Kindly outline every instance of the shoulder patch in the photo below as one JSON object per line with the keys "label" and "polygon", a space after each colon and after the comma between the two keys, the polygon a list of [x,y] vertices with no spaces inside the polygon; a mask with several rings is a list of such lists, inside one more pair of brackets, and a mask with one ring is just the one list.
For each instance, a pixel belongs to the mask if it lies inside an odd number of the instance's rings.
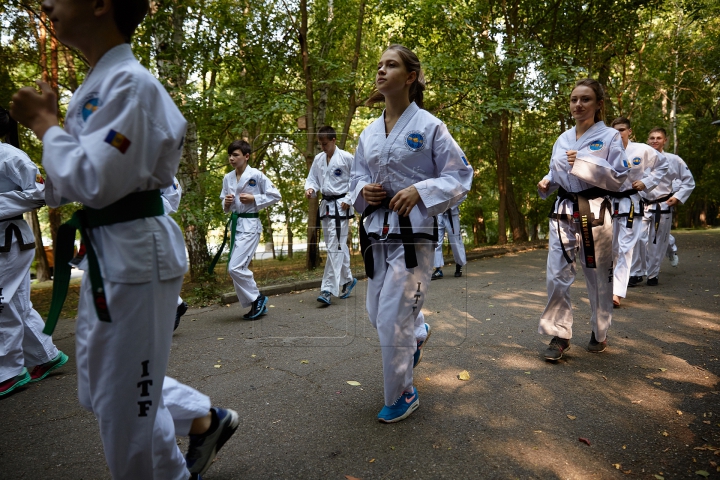
{"label": "shoulder patch", "polygon": [[340,168],[336,168],[333,172],[335,176],[337,176],[338,177],[342,175],[342,170]]}
{"label": "shoulder patch", "polygon": [[632,159],[632,163],[635,167],[636,166],[640,165],[641,161],[641,159],[640,157],[636,157]]}
{"label": "shoulder patch", "polygon": [[105,139],[105,142],[109,144],[119,150],[123,155],[127,150],[131,144],[130,140],[122,134],[112,129],[111,129]]}
{"label": "shoulder patch", "polygon": [[424,137],[422,133],[418,131],[412,131],[407,134],[405,141],[406,145],[408,149],[415,152],[420,151],[424,149]]}
{"label": "shoulder patch", "polygon": [[87,121],[87,120],[102,104],[99,98],[97,93],[93,92],[93,93],[88,94],[82,102],[79,113],[83,121]]}
{"label": "shoulder patch", "polygon": [[624,167],[629,168],[629,163],[627,159],[623,159],[622,163]]}
{"label": "shoulder patch", "polygon": [[598,139],[593,141],[589,144],[589,149],[592,151],[598,151],[602,149],[604,145],[603,141]]}
{"label": "shoulder patch", "polygon": [[462,156],[461,158],[463,162],[466,166],[469,166],[469,163],[465,156]]}
{"label": "shoulder patch", "polygon": [[248,183],[249,186],[254,187],[257,185],[257,181],[254,179],[250,179]]}

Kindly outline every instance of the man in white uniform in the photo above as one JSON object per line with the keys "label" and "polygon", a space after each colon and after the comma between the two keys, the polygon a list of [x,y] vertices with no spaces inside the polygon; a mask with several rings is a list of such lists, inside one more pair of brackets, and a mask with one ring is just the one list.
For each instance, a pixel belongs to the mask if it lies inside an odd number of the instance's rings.
{"label": "man in white uniform", "polygon": [[624,117],[617,117],[610,125],[619,132],[624,146],[629,165],[628,176],[622,186],[618,196],[612,199],[613,223],[613,256],[614,266],[613,293],[613,306],[620,306],[621,299],[626,297],[632,259],[633,251],[642,231],[642,213],[640,191],[648,193],[654,190],[663,176],[667,173],[668,167],[666,158],[650,146],[642,143],[631,142],[629,139],[632,133],[630,120]]}
{"label": "man in white uniform", "polygon": [[660,264],[667,251],[672,220],[673,207],[680,203],[685,203],[695,187],[694,179],[685,162],[678,156],[664,151],[664,147],[667,141],[666,131],[662,128],[654,128],[649,133],[648,144],[668,158],[668,171],[654,191],[647,194],[642,194],[645,210],[642,239],[646,250],[638,250],[638,254],[634,256],[629,286],[636,285],[642,281],[642,276],[647,274],[647,286],[657,286],[659,281]]}
{"label": "man in white uniform", "polygon": [[[198,393],[185,400],[185,395],[169,395],[180,385],[166,378],[174,320],[174,309],[187,266],[182,235],[174,220],[165,215],[159,189],[169,186],[179,165],[186,122],[164,88],[135,58],[128,42],[149,8],[147,0],[90,2],[45,0],[42,5],[61,42],[79,49],[92,67],[69,104],[63,130],[58,125],[57,98],[49,85],[39,81],[40,92],[31,87],[21,89],[13,98],[12,115],[43,140],[43,164],[48,176],[45,192],[47,205],[55,206],[74,201],[85,206],[59,229],[55,251],[55,281],[51,308],[45,330],[52,333],[67,291],[75,232],[79,229],[87,252],[79,267],[84,270],[76,328],[78,391],[81,404],[93,412],[98,421],[107,463],[113,479],[158,479],[183,480],[205,473],[215,454],[239,425],[238,415],[235,411],[209,407],[209,400]],[[183,458],[174,437],[191,434],[187,459]]]}
{"label": "man in white uniform", "polygon": [[[56,348],[51,337],[42,333],[44,322],[30,301],[30,274],[29,269],[34,257],[35,240],[32,231],[21,215],[44,205],[44,181],[37,167],[24,152],[9,143],[0,143],[0,398],[25,384],[42,380],[53,370],[62,366],[68,361],[68,357]],[[0,108],[0,138],[17,145],[17,125],[5,110]],[[34,366],[30,372],[26,366]]]}
{"label": "man in white uniform", "polygon": [[437,217],[438,221],[438,244],[435,250],[434,261],[435,270],[431,276],[431,280],[443,279],[443,275],[442,268],[444,265],[443,246],[445,234],[447,232],[449,242],[453,255],[456,267],[454,277],[462,277],[462,267],[467,263],[463,240],[460,228],[459,215],[459,206],[455,206]]}
{"label": "man in white uniform", "polygon": [[350,203],[349,186],[353,155],[336,147],[336,131],[331,126],[324,126],[319,129],[318,140],[322,150],[315,158],[305,183],[306,198],[314,198],[318,192],[322,193],[318,216],[321,222],[327,251],[327,255],[320,295],[317,300],[325,305],[331,305],[331,296],[339,297],[343,299],[348,298],[357,281],[352,275],[350,268],[350,255],[347,243],[349,227],[349,219],[353,217],[353,209]]}
{"label": "man in white uniform", "polygon": [[[281,200],[280,192],[262,172],[247,165],[252,151],[250,144],[242,140],[236,140],[228,146],[229,162],[235,169],[224,176],[220,198],[225,212],[231,214],[231,218],[226,227],[230,226],[231,236],[228,270],[233,282],[238,299],[243,308],[251,307],[250,311],[242,317],[246,319],[254,320],[267,313],[267,297],[260,293],[249,266],[259,243],[262,230],[262,224],[259,218],[259,211]],[[210,267],[210,272],[214,272],[214,267],[224,248],[224,242]]]}
{"label": "man in white uniform", "polygon": [[[177,178],[174,177],[172,185],[161,190],[161,194],[164,208],[165,215],[169,215],[178,211],[179,205],[182,195],[182,188]],[[181,318],[188,310],[188,304],[184,302],[181,296],[178,296],[174,328],[175,331],[178,328]]]}

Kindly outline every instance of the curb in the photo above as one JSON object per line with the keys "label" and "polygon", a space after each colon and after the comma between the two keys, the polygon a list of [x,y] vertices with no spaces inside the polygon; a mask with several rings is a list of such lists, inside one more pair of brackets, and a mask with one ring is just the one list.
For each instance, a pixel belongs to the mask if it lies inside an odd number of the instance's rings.
{"label": "curb", "polygon": [[[547,243],[540,243],[542,244],[514,245],[499,248],[495,248],[484,251],[467,253],[466,257],[468,261],[501,256],[506,254],[547,248]],[[322,278],[296,282],[265,287],[260,289],[264,295],[270,296],[311,289],[320,287],[322,283]],[[231,292],[221,295],[221,304],[229,304],[238,302],[238,298],[236,292]],[[368,277],[363,273],[356,276],[357,280],[362,280]],[[452,256],[445,260],[447,264],[453,264]]]}

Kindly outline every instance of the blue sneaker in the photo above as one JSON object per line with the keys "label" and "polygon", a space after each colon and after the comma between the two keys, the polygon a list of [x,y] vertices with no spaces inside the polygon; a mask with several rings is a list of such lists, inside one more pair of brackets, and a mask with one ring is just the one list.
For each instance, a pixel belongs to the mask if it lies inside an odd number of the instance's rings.
{"label": "blue sneaker", "polygon": [[342,295],[338,298],[342,299],[345,299],[349,297],[352,290],[356,285],[357,283],[357,278],[353,278],[352,281],[345,284],[343,286]]}
{"label": "blue sneaker", "polygon": [[417,390],[414,386],[412,393],[403,393],[401,397],[390,407],[384,405],[378,416],[378,420],[383,423],[393,423],[398,422],[406,418],[419,407],[419,398]]}
{"label": "blue sneaker", "polygon": [[427,333],[427,335],[424,341],[420,341],[417,343],[417,347],[416,351],[414,355],[414,359],[413,368],[415,368],[420,362],[422,358],[423,354],[424,347],[429,339],[431,334],[431,330],[429,324],[425,323],[424,325]]}
{"label": "blue sneaker", "polygon": [[267,296],[260,294],[257,299],[253,303],[251,309],[247,314],[243,315],[243,318],[252,320],[257,318],[267,313],[267,307],[266,305],[268,300]]}
{"label": "blue sneaker", "polygon": [[193,476],[192,478],[198,478],[208,470],[218,452],[226,442],[235,432],[239,425],[239,417],[236,411],[216,407],[212,407],[213,422],[209,431],[204,434],[198,435],[190,435],[190,443],[186,457],[187,468]]}
{"label": "blue sneaker", "polygon": [[320,296],[317,297],[317,301],[326,305],[331,305],[331,293],[327,291],[322,291]]}

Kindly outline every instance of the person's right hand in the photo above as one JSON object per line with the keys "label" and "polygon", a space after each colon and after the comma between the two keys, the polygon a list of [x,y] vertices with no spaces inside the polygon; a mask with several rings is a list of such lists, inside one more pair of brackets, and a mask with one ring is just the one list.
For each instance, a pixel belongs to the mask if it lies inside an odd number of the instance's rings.
{"label": "person's right hand", "polygon": [[235,196],[233,194],[229,194],[225,196],[224,203],[225,209],[230,208],[234,201]]}
{"label": "person's right hand", "polygon": [[314,189],[310,188],[311,189],[307,189],[305,193],[306,198],[309,199],[313,197],[315,193]]}
{"label": "person's right hand", "polygon": [[573,165],[576,159],[577,153],[577,151],[575,150],[567,150],[566,153],[569,165]]}
{"label": "person's right hand", "polygon": [[381,185],[376,183],[371,184],[366,184],[361,191],[362,197],[371,205],[376,206],[381,204],[383,200],[387,197],[387,193],[383,189]]}
{"label": "person's right hand", "polygon": [[543,178],[537,185],[538,189],[543,193],[547,193],[547,192],[549,188],[549,183],[550,183],[548,179]]}

